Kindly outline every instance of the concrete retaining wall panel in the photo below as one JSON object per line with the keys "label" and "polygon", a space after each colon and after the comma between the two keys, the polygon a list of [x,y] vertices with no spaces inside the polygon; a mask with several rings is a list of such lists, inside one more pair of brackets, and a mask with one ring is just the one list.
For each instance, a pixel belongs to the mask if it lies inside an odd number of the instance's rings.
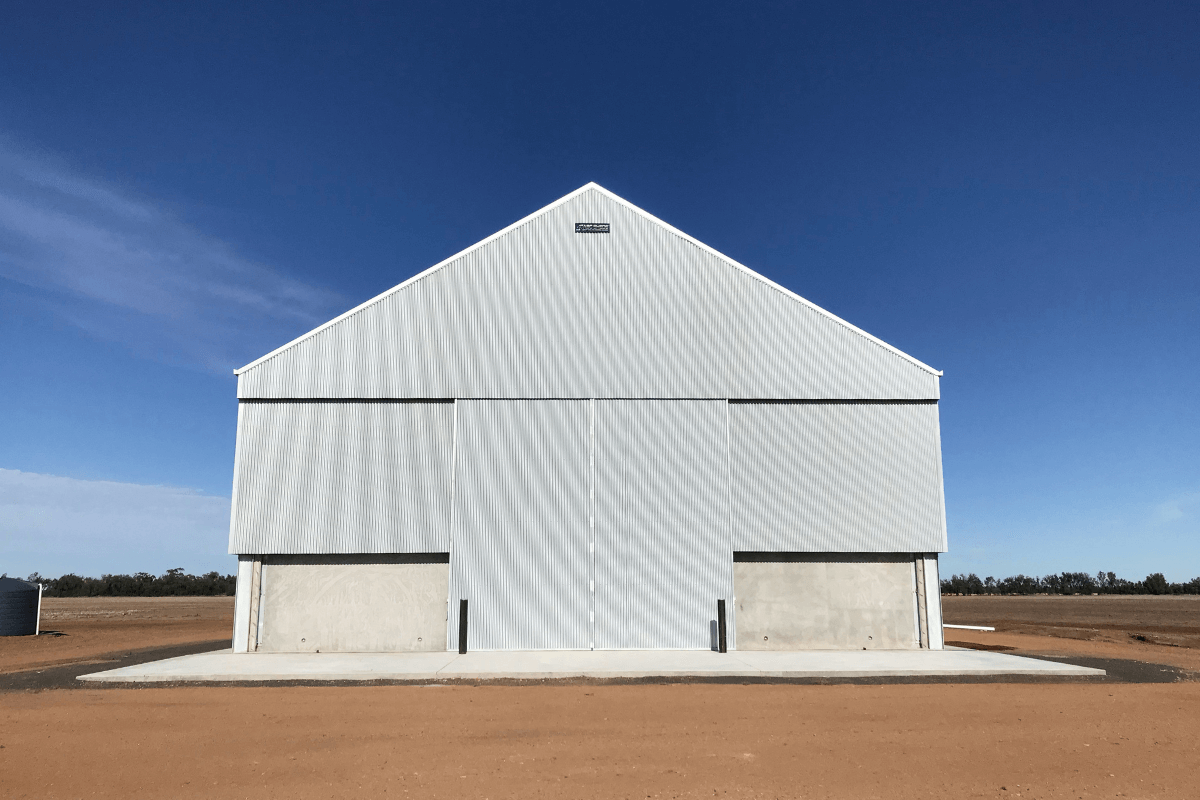
{"label": "concrete retaining wall panel", "polygon": [[412,563],[412,556],[329,557],[299,556],[270,556],[263,565],[259,652],[367,652],[444,651],[446,647],[446,604],[449,568],[447,563]]}
{"label": "concrete retaining wall panel", "polygon": [[248,651],[251,610],[252,598],[251,586],[254,568],[255,556],[251,555],[239,555],[235,599],[235,603],[232,646],[233,651],[239,653]]}
{"label": "concrete retaining wall panel", "polygon": [[923,569],[924,573],[923,577],[926,590],[923,604],[928,619],[929,635],[928,648],[937,650],[944,649],[944,636],[941,600],[940,582],[937,553],[926,553],[918,560],[918,567]]}
{"label": "concrete retaining wall panel", "polygon": [[919,636],[914,624],[913,557],[908,554],[863,556],[817,555],[786,561],[734,563],[734,575],[737,609],[737,646],[739,650],[880,649],[919,649]]}

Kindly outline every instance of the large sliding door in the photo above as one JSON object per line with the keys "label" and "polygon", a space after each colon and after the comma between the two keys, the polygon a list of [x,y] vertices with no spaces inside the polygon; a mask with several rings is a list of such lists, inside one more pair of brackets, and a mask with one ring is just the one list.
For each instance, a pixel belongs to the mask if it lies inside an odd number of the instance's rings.
{"label": "large sliding door", "polygon": [[460,400],[457,404],[456,458],[451,551],[450,607],[447,642],[458,642],[460,599],[469,600],[468,648],[478,650],[588,649],[591,643],[590,600],[590,402],[585,400]]}
{"label": "large sliding door", "polygon": [[[595,570],[596,578],[595,648],[600,649],[707,649],[712,646],[718,599],[725,599],[732,612],[732,559],[728,472],[727,407],[724,401],[595,400]],[[728,631],[736,630],[730,619]]]}

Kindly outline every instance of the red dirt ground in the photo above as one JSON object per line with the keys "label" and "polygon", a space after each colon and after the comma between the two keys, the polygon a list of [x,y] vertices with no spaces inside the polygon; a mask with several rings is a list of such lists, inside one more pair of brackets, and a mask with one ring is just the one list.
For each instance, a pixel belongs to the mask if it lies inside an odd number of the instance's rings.
{"label": "red dirt ground", "polygon": [[118,598],[43,598],[41,631],[64,634],[33,637],[0,637],[0,672],[10,672],[56,665],[88,662],[108,654],[161,646],[232,638],[233,597]]}
{"label": "red dirt ground", "polygon": [[54,691],[0,696],[0,796],[16,798],[135,797],[665,798],[672,797],[903,798],[1196,797],[1200,778],[1200,683],[1136,685],[1034,684],[836,686],[739,685],[186,688]]}
{"label": "red dirt ground", "polygon": [[946,629],[945,634],[948,641],[1051,655],[1087,655],[1168,664],[1200,673],[1200,596],[1171,596],[969,597],[943,596],[943,612],[946,623],[995,626],[997,630],[993,633]]}
{"label": "red dirt ground", "polygon": [[[890,685],[578,685],[524,686],[182,687],[56,690],[0,693],[0,798],[154,797],[641,798],[997,798],[1200,797],[1200,681],[1163,684],[1033,683]],[[227,638],[231,624],[229,599],[179,600],[65,601],[45,627],[70,633],[44,642],[27,637],[0,640],[0,672],[48,660],[93,659],[112,650]],[[1185,602],[1122,606],[1102,629],[1086,615],[1105,612],[1105,604],[1063,606],[1076,598],[1032,598],[1011,606],[1003,624],[1019,630],[968,636],[990,647],[1016,641],[1024,651],[1082,653],[1190,666],[1199,650],[1132,639],[1127,633],[1141,627],[1184,638],[1195,607]],[[974,598],[945,598],[947,621],[969,615],[968,624],[997,624],[1002,617]],[[1060,632],[1089,625],[1093,639]]]}

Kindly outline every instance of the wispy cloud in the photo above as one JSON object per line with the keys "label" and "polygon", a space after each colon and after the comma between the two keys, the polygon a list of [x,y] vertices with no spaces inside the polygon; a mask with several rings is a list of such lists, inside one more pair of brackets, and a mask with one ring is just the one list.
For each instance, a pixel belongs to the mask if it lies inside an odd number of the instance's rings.
{"label": "wispy cloud", "polygon": [[1200,491],[1179,494],[1160,502],[1154,507],[1153,520],[1158,523],[1176,523],[1182,520],[1196,522],[1200,517]]}
{"label": "wispy cloud", "polygon": [[239,255],[225,243],[192,228],[154,203],[82,176],[48,158],[31,156],[0,138],[0,276],[33,288],[62,315],[95,335],[122,342],[155,357],[224,371],[331,317],[344,304],[331,292],[309,285]]}
{"label": "wispy cloud", "polygon": [[184,488],[84,480],[0,468],[0,571],[22,576],[37,571],[45,575],[56,575],[71,571],[88,574],[146,571],[157,573],[178,565],[190,571],[233,570],[233,559],[226,554],[231,500]]}

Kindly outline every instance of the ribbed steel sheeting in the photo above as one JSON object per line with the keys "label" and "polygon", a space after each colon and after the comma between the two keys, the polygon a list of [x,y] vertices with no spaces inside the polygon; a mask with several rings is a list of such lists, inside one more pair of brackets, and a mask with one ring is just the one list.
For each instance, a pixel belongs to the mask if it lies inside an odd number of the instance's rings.
{"label": "ribbed steel sheeting", "polygon": [[730,614],[727,629],[734,632],[727,439],[727,404],[717,401],[652,401],[616,400],[595,402],[595,567],[596,579],[595,648],[600,649],[708,649],[712,644],[711,624],[715,624],[717,599],[726,599]]}
{"label": "ribbed steel sheeting", "polygon": [[[450,397],[465,398],[676,398],[925,399],[938,397],[936,373],[696,242],[592,184],[498,236],[240,372],[240,398]],[[609,222],[610,234],[575,234],[575,222]]]}
{"label": "ribbed steel sheeting", "polygon": [[590,404],[586,401],[466,401],[458,402],[454,514],[451,550],[450,607],[447,642],[458,642],[459,600],[469,600],[468,648],[475,650],[589,649],[590,645]]}
{"label": "ribbed steel sheeting", "polygon": [[0,636],[21,636],[34,635],[38,632],[40,608],[41,590],[38,584],[0,576]]}
{"label": "ribbed steel sheeting", "polygon": [[864,552],[944,552],[947,548],[941,480],[938,409],[936,404],[739,404],[730,404],[734,550],[747,551]]}
{"label": "ribbed steel sheeting", "polygon": [[449,546],[454,404],[450,403],[246,402],[240,404],[233,508],[229,552],[240,554],[325,554],[446,552]]}

